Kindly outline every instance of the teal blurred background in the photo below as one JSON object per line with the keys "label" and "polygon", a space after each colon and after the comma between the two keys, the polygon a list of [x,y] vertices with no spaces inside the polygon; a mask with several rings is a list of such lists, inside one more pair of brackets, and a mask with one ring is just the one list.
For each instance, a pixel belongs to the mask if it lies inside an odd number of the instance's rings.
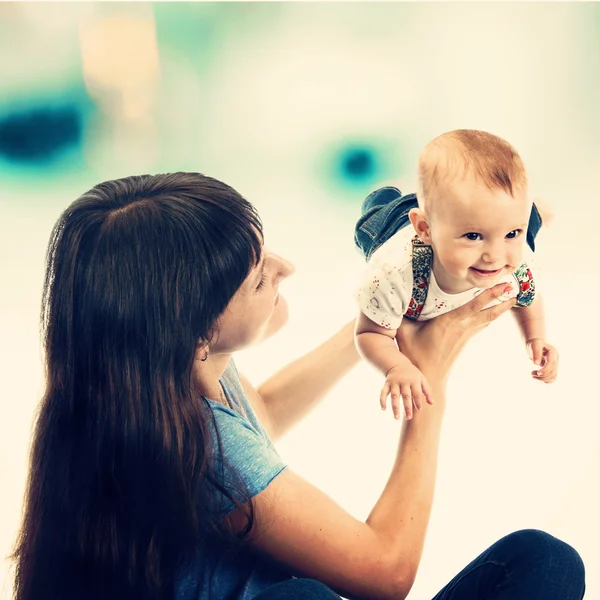
{"label": "teal blurred background", "polygon": [[[533,192],[555,211],[554,223],[541,236],[539,247],[551,339],[561,350],[561,379],[546,388],[529,378],[530,367],[511,320],[495,324],[473,342],[457,366],[451,384],[451,405],[444,435],[438,492],[422,567],[411,598],[428,598],[476,553],[498,536],[518,527],[543,527],[577,546],[588,565],[588,598],[600,598],[600,563],[597,477],[600,458],[597,397],[598,283],[598,201],[600,153],[600,5],[593,3],[17,3],[0,3],[0,365],[2,380],[0,419],[0,551],[7,556],[18,526],[33,413],[43,390],[38,318],[45,248],[52,225],[66,205],[97,182],[134,173],[197,170],[231,183],[259,208],[265,224],[267,244],[296,263],[298,273],[284,286],[292,311],[289,327],[273,340],[240,356],[238,362],[256,382],[322,339],[355,315],[351,296],[362,266],[351,241],[361,199],[380,182],[399,181],[404,191],[414,191],[414,172],[419,148],[441,132],[459,127],[484,129],[505,137],[519,150],[528,167]],[[397,426],[377,408],[379,377],[362,364],[312,417],[285,440],[281,448],[289,463],[359,517],[366,517],[392,462]],[[9,561],[0,570],[0,597],[10,597]]]}

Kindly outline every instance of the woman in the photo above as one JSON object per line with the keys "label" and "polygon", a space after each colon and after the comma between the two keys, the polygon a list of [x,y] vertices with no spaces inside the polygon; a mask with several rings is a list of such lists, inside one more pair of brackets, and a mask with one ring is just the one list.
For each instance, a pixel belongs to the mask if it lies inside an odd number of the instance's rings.
{"label": "woman", "polygon": [[[47,385],[36,425],[24,519],[16,551],[16,599],[143,599],[316,598],[337,597],[324,585],[350,598],[406,598],[419,564],[432,503],[440,432],[445,406],[445,382],[453,362],[468,338],[512,306],[512,300],[487,310],[481,309],[504,292],[501,286],[485,292],[468,305],[421,326],[402,326],[402,351],[427,375],[436,403],[421,410],[404,428],[389,481],[365,523],[358,521],[283,464],[272,443],[308,412],[357,361],[351,322],[329,340],[255,389],[236,369],[231,354],[276,332],[287,320],[287,308],[278,286],[294,270],[288,262],[264,248],[261,223],[253,207],[228,185],[197,173],[131,177],[98,185],[67,208],[55,226],[49,246],[42,310]],[[581,599],[584,588],[583,564],[570,546],[542,532],[527,530],[504,537],[460,574],[436,598]]]}

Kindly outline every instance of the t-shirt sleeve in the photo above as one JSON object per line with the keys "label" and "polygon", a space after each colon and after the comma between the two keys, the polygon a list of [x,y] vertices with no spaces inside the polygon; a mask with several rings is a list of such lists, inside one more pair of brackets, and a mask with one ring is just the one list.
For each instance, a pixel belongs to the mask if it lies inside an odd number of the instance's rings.
{"label": "t-shirt sleeve", "polygon": [[369,264],[355,294],[355,298],[359,308],[367,317],[377,324],[388,329],[398,329],[409,304],[412,293],[412,269],[409,264],[399,268],[393,264],[384,262],[382,263]]}
{"label": "t-shirt sleeve", "polygon": [[[218,433],[215,437],[215,444],[217,477],[222,481],[224,487],[233,498],[242,503],[262,492],[286,467],[270,442],[240,415],[224,407],[213,407],[214,424]],[[216,511],[223,517],[236,508],[236,503],[223,492],[216,490]]]}

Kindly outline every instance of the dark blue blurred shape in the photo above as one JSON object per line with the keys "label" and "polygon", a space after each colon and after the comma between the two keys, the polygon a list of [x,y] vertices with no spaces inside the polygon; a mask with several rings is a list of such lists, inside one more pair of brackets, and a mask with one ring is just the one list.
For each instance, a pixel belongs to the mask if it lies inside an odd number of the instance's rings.
{"label": "dark blue blurred shape", "polygon": [[84,126],[81,107],[78,103],[72,102],[61,105],[30,107],[26,109],[8,111],[0,117],[0,156],[6,160],[19,163],[49,163],[64,153],[73,149],[81,144]]}
{"label": "dark blue blurred shape", "polygon": [[357,202],[362,202],[366,193],[376,186],[404,176],[405,164],[404,154],[405,148],[405,143],[390,135],[383,135],[367,137],[359,135],[347,135],[341,137],[328,147],[319,157],[318,172],[332,193],[334,197],[338,196],[346,201]]}
{"label": "dark blue blurred shape", "polygon": [[377,153],[372,148],[366,147],[350,147],[342,151],[339,160],[339,169],[342,177],[349,182],[354,183],[369,183],[377,176],[379,169]]}

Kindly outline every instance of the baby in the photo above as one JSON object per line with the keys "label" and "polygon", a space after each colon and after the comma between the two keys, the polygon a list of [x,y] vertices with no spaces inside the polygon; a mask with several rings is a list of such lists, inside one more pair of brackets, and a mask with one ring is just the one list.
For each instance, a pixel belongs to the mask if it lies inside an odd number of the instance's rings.
{"label": "baby", "polygon": [[381,408],[385,409],[390,394],[395,418],[400,418],[400,397],[403,403],[406,420],[413,417],[413,406],[420,410],[424,402],[433,403],[428,383],[422,373],[399,350],[395,338],[403,317],[424,320],[433,318],[466,303],[484,290],[500,283],[506,282],[505,298],[517,297],[517,303],[513,309],[530,356],[539,369],[532,372],[532,376],[549,384],[556,379],[559,353],[545,339],[545,326],[542,299],[536,291],[531,268],[535,237],[542,223],[540,214],[529,198],[525,166],[513,147],[501,138],[482,131],[456,130],[441,135],[426,145],[418,160],[418,193],[402,196],[398,189],[389,186],[373,192],[363,203],[363,213],[356,226],[355,242],[369,262],[357,295],[360,312],[356,328],[356,343],[360,354],[387,376],[380,395]]}

